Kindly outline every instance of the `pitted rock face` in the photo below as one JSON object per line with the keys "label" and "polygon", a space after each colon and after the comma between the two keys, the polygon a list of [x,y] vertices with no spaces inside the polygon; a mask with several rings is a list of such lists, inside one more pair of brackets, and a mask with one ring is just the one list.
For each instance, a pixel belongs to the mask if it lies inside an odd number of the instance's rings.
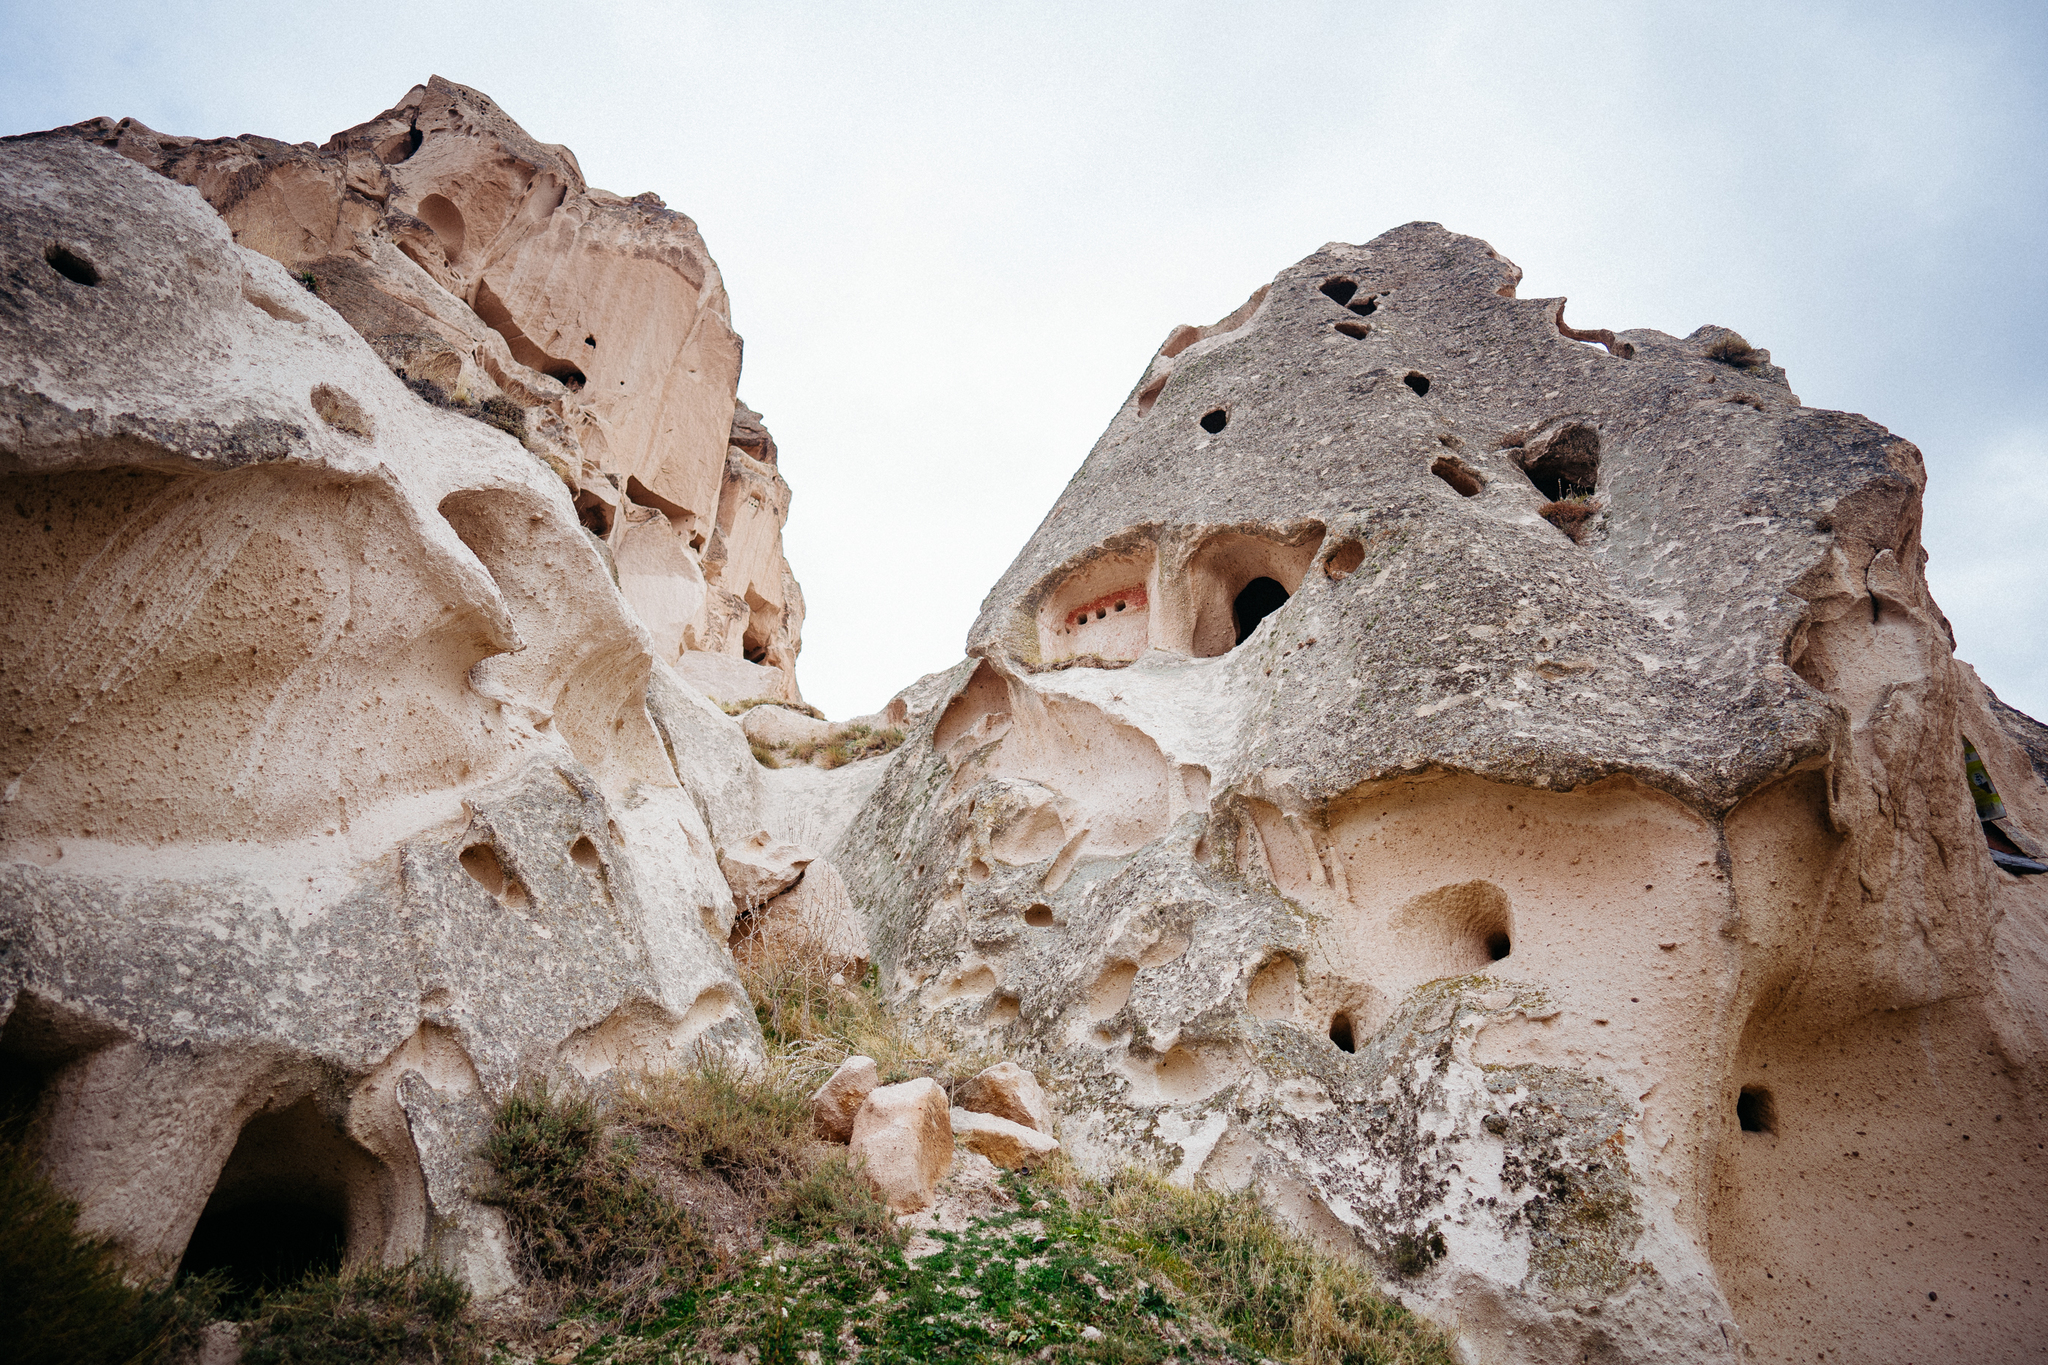
{"label": "pitted rock face", "polygon": [[2048,835],[2048,792],[1953,644],[1921,574],[1919,452],[1864,418],[1803,408],[1767,355],[1718,326],[1684,337],[1568,329],[1560,300],[1515,299],[1516,269],[1479,241],[1415,223],[1361,246],[1333,244],[1283,273],[1214,328],[1178,328],[983,609],[961,666],[903,695],[910,738],[832,856],[866,914],[885,985],[901,1008],[973,1042],[1027,1057],[1051,1082],[1069,1150],[1100,1167],[1138,1157],[1186,1179],[1255,1184],[1307,1229],[1377,1256],[1409,1301],[1457,1326],[1475,1360],[1808,1358],[1812,1350],[2019,1358],[2042,1345],[2039,1155],[2048,1057],[2048,887],[1996,867],[1963,778],[1966,742],[1982,755],[2020,840]]}
{"label": "pitted rock face", "polygon": [[[688,654],[706,654],[745,678],[741,695],[798,699],[794,669],[801,642],[802,596],[783,558],[780,536],[791,499],[771,436],[736,394],[742,354],[719,273],[694,223],[650,193],[628,198],[589,186],[569,149],[536,141],[485,94],[435,76],[385,112],[316,148],[254,136],[202,140],[160,134],[132,120],[99,119],[37,136],[101,144],[201,192],[244,246],[276,259],[345,319],[417,391],[520,428],[526,444],[564,478],[584,524],[605,542],[617,583],[669,664]],[[250,458],[278,440],[265,429],[189,433],[186,443],[223,448],[215,458]],[[297,286],[251,301],[284,322],[307,310]],[[692,669],[693,677],[717,678],[716,665]]]}
{"label": "pitted rock face", "polygon": [[758,770],[736,725],[675,679],[609,573],[560,478],[513,436],[421,400],[335,311],[270,258],[234,244],[227,223],[194,191],[72,136],[0,141],[0,382],[0,665],[12,718],[0,751],[0,1055],[33,1106],[35,1141],[53,1178],[147,1270],[174,1267],[191,1243],[222,1252],[220,1215],[259,1222],[271,1203],[314,1209],[360,1257],[435,1254],[486,1294],[511,1284],[501,1220],[472,1201],[475,1145],[495,1102],[527,1076],[595,1082],[712,1051],[756,1061],[762,1040],[723,944],[735,907],[716,855],[759,829]]}

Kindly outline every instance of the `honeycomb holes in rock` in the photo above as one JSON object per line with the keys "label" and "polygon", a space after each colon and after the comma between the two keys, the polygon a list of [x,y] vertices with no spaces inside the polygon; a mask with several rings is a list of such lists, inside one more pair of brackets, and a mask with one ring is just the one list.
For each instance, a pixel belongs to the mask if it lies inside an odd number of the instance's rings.
{"label": "honeycomb holes in rock", "polygon": [[[1344,277],[1334,277],[1325,281],[1318,287],[1318,291],[1336,303],[1361,316],[1368,315],[1376,311],[1376,296],[1370,295],[1361,300],[1356,298],[1358,287],[1355,281]],[[1346,332],[1350,335],[1364,335],[1360,332]],[[1341,324],[1339,330],[1345,330]]]}
{"label": "honeycomb holes in rock", "polygon": [[1026,908],[1022,916],[1027,927],[1044,928],[1054,927],[1056,923],[1055,915],[1050,906],[1042,903],[1034,903]]}
{"label": "honeycomb holes in rock", "polygon": [[489,842],[480,842],[464,847],[458,860],[470,877],[501,903],[516,908],[525,906],[527,899],[525,891],[518,880],[507,872],[495,848]]}
{"label": "honeycomb holes in rock", "polygon": [[1426,396],[1430,390],[1431,384],[1429,377],[1417,371],[1411,371],[1403,377],[1402,382],[1418,396]]}
{"label": "honeycomb holes in rock", "polygon": [[602,871],[602,859],[594,842],[589,836],[585,835],[577,838],[570,848],[570,859],[579,867],[587,871],[595,873]]}
{"label": "honeycomb holes in rock", "polygon": [[1739,1126],[1742,1132],[1770,1135],[1777,1133],[1777,1117],[1773,1097],[1768,1089],[1758,1086],[1744,1086],[1737,1097],[1736,1112]]}
{"label": "honeycomb holes in rock", "polygon": [[1226,429],[1229,418],[1227,410],[1219,407],[1209,410],[1199,420],[1200,428],[1211,435],[1219,434]]}
{"label": "honeycomb holes in rock", "polygon": [[51,242],[44,248],[43,257],[47,264],[60,275],[76,284],[88,287],[96,287],[102,277],[99,271],[88,258],[61,243]]}
{"label": "honeycomb holes in rock", "polygon": [[1346,538],[1337,545],[1324,562],[1324,574],[1332,581],[1343,581],[1363,563],[1365,551],[1363,543],[1355,538]]}
{"label": "honeycomb holes in rock", "polygon": [[1479,473],[1457,456],[1447,454],[1438,457],[1431,465],[1431,472],[1461,495],[1468,498],[1479,495],[1486,483]]}

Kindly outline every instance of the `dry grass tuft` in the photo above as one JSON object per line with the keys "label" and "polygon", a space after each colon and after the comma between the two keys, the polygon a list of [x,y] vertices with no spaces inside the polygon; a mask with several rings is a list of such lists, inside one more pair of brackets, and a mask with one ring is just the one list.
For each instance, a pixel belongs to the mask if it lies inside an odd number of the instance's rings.
{"label": "dry grass tuft", "polygon": [[1708,358],[1741,369],[1753,368],[1764,363],[1764,356],[1739,335],[1733,332],[1727,332],[1705,347],[1705,353]]}
{"label": "dry grass tuft", "polygon": [[1546,503],[1539,507],[1539,514],[1571,538],[1575,543],[1584,544],[1601,510],[1601,504],[1584,498],[1575,497]]}

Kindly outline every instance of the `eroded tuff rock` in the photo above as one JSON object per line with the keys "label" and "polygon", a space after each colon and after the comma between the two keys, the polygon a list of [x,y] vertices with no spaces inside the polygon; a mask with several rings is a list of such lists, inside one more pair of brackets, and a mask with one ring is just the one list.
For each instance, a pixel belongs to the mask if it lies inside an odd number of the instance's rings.
{"label": "eroded tuff rock", "polygon": [[1953,643],[1921,573],[1919,451],[1862,417],[1803,408],[1770,358],[1732,333],[1574,332],[1556,300],[1516,299],[1517,269],[1477,240],[1414,223],[1361,246],[1333,244],[1290,268],[1214,328],[1178,328],[981,612],[965,662],[897,699],[908,741],[832,854],[865,913],[885,986],[904,1011],[1032,1062],[1052,1081],[1068,1148],[1100,1167],[1137,1156],[1191,1179],[1256,1184],[1304,1227],[1377,1256],[1411,1302],[1455,1327],[1475,1361],[2031,1358],[2046,1344],[2048,883],[1995,865],[1964,778],[1965,744],[1981,753],[2015,839],[2048,836],[2048,791]]}
{"label": "eroded tuff rock", "polygon": [[[279,261],[315,291],[421,392],[513,416],[528,443],[568,484],[583,524],[604,542],[617,585],[651,636],[656,654],[717,696],[794,699],[804,601],[780,546],[791,495],[761,417],[735,398],[742,356],[720,275],[694,223],[650,193],[628,198],[588,186],[569,148],[535,141],[483,93],[434,77],[385,112],[317,147],[252,136],[202,140],[160,134],[132,120],[97,119],[53,132],[107,147],[202,192],[242,245]],[[290,290],[277,303],[287,314],[306,310]]]}
{"label": "eroded tuff rock", "polygon": [[[350,297],[338,283],[311,294],[278,259],[234,242],[235,204],[333,205],[323,165],[412,203],[348,135],[332,155],[295,151],[242,176],[226,222],[197,192],[76,135],[0,140],[0,653],[9,721],[0,752],[0,1061],[51,1176],[146,1269],[175,1266],[195,1236],[261,1236],[265,1217],[330,1223],[356,1258],[431,1252],[486,1295],[511,1284],[501,1220],[475,1201],[474,1155],[494,1104],[521,1078],[605,1079],[718,1051],[744,1065],[761,1041],[724,943],[737,910],[718,855],[741,852],[762,828],[759,773],[738,726],[669,669],[673,646],[644,625],[558,474],[511,434],[422,399],[328,300]],[[491,241],[532,242],[594,224],[593,260],[626,249],[612,234],[644,231],[648,292],[681,269],[687,220],[584,191],[564,153],[525,185],[559,177],[528,237],[503,227],[528,209],[465,213]],[[592,409],[558,393],[548,400],[565,427],[612,434],[602,457],[649,486],[678,490],[693,466],[620,434],[730,415],[729,373],[690,407]],[[371,222],[279,252],[335,281],[396,279],[406,258]],[[651,338],[708,366],[730,350],[708,261],[699,261],[703,300],[675,298]],[[499,254],[476,259],[468,284],[543,311],[552,285]],[[418,158],[444,139],[486,157],[490,137],[431,124]],[[418,118],[455,118],[467,91],[413,99]],[[659,374],[590,368],[628,394]],[[698,353],[670,326],[707,337]],[[621,299],[611,322],[634,336]]]}

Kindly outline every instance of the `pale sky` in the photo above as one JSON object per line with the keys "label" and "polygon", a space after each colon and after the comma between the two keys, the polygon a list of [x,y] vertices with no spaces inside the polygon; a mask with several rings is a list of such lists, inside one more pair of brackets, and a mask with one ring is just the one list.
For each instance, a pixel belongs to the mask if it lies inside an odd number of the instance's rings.
{"label": "pale sky", "polygon": [[2048,301],[2048,9],[2037,5],[1253,4],[385,4],[25,4],[0,3],[0,133],[126,114],[168,133],[319,140],[374,115],[432,73],[484,90],[540,140],[569,144],[593,184],[628,195],[651,189],[697,220],[723,272],[747,351],[741,396],[767,416],[795,494],[785,547],[810,604],[798,677],[808,698],[835,717],[871,710],[917,676],[955,661],[980,600],[1036,525],[1173,325],[1215,321],[1281,269],[1329,240],[1361,241],[1416,218],[1484,238],[1525,270],[1522,297],[1568,296],[1575,326],[1689,331],[1711,321],[1770,349],[1807,405],[1867,413],[1926,452],[1929,574],[1966,658],[2013,705],[2048,718],[2048,383],[2040,334]]}

